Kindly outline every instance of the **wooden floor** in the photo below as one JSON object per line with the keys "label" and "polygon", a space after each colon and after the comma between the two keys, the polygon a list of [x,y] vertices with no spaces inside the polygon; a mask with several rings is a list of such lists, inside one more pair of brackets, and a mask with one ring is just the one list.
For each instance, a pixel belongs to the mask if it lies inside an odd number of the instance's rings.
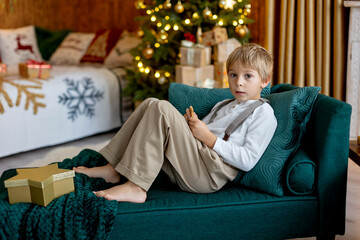
{"label": "wooden floor", "polygon": [[[99,150],[109,142],[116,132],[109,132],[104,134],[101,134],[80,140],[52,147],[48,147],[24,153],[14,155],[2,158],[0,158],[0,175],[4,171],[11,168],[26,167],[36,167],[45,165],[52,162],[57,162],[69,157],[72,157],[78,154],[82,149],[87,148]],[[346,227],[346,232],[344,236],[337,236],[335,240],[360,240],[360,167],[351,160],[349,158],[349,165],[347,195]],[[302,238],[302,240],[314,240],[317,238]]]}

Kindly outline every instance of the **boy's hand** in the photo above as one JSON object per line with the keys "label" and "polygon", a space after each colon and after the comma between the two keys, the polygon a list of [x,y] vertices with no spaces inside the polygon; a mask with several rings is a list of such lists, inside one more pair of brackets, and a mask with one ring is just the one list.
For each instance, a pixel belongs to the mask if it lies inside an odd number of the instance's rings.
{"label": "boy's hand", "polygon": [[191,118],[191,112],[189,108],[186,109],[186,114],[184,115],[188,122],[189,127],[192,132],[193,136],[207,145],[208,147],[213,148],[217,139],[217,137],[210,131],[205,123],[198,119],[197,113],[193,112],[193,116]]}

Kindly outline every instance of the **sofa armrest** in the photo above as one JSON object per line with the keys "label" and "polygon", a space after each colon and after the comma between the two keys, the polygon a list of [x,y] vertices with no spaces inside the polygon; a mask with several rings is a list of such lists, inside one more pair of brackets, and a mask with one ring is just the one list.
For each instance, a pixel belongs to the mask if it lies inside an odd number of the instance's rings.
{"label": "sofa armrest", "polygon": [[314,106],[310,121],[309,121],[304,139],[303,146],[305,150],[316,162],[317,166],[317,193],[319,200],[319,208],[320,212],[319,219],[319,237],[324,238],[337,234],[344,234],[345,230],[345,221],[347,178],[349,143],[350,122],[351,112],[351,106],[348,104],[327,96],[319,94]]}
{"label": "sofa armrest", "polygon": [[[301,148],[314,160],[317,165],[317,169],[316,173],[317,179],[316,185],[317,189],[316,194],[319,201],[319,228],[318,237],[321,239],[328,239],[332,238],[337,234],[344,234],[345,230],[346,197],[347,183],[347,176],[348,162],[351,107],[349,104],[327,96],[319,94],[314,104],[310,120],[308,123],[304,137],[301,144]],[[288,84],[280,84],[272,87],[271,92],[281,92],[295,89],[298,87]]]}

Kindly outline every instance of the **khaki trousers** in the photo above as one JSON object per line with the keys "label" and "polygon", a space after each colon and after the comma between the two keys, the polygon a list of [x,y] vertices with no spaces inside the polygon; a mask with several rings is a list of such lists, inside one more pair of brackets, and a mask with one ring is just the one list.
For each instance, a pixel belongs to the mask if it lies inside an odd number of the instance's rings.
{"label": "khaki trousers", "polygon": [[222,158],[213,150],[198,140],[194,138],[184,117],[167,101],[150,98],[142,103],[133,113],[112,140],[100,152],[115,169],[117,171],[126,178],[147,191],[159,173],[162,168],[173,182],[179,185],[181,189],[191,192],[204,193],[214,192],[220,189],[229,181],[233,180],[238,173],[237,169],[223,162]]}

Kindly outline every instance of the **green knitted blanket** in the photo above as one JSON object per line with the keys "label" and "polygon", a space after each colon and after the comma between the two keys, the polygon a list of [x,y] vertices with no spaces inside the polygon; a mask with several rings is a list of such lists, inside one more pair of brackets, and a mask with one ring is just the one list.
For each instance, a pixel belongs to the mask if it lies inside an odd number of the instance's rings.
{"label": "green knitted blanket", "polygon": [[[105,182],[103,179],[95,178],[90,178],[83,174],[76,174],[74,179],[75,191],[55,199],[51,203],[45,207],[30,203],[25,203],[9,204],[7,191],[4,187],[4,180],[8,179],[16,174],[15,169],[5,172],[0,180],[0,239],[107,239],[110,235],[118,204],[116,201],[110,201],[95,196],[91,191],[108,188],[114,185]],[[85,149],[72,159],[66,159],[62,162],[58,163],[59,168],[72,169],[72,167],[82,165],[90,167],[105,165],[107,161],[97,152],[89,149]]]}

